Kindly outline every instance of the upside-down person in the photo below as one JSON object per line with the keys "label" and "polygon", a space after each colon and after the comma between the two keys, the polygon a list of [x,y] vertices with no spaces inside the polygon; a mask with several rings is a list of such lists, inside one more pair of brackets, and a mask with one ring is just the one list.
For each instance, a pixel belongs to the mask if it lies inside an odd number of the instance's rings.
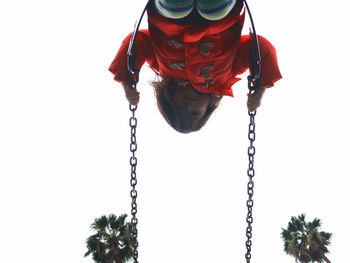
{"label": "upside-down person", "polygon": [[[203,127],[213,112],[218,106],[223,96],[233,96],[231,87],[239,80],[237,76],[249,69],[251,60],[250,51],[254,40],[248,35],[241,35],[244,19],[243,0],[155,0],[148,6],[148,30],[139,30],[136,40],[136,49],[135,68],[140,69],[146,61],[156,73],[157,79],[151,83],[154,88],[158,107],[161,113],[170,126],[179,132],[186,133],[197,131]],[[271,87],[281,78],[276,55],[276,50],[268,40],[258,35],[261,58],[261,77],[255,93],[248,95],[247,107],[250,112],[254,111],[260,106],[263,95],[266,89]],[[127,52],[132,33],[124,39],[118,52],[109,69],[115,75],[114,79],[122,84],[129,104],[136,105],[139,101],[139,92],[135,89],[130,88],[127,78]]]}

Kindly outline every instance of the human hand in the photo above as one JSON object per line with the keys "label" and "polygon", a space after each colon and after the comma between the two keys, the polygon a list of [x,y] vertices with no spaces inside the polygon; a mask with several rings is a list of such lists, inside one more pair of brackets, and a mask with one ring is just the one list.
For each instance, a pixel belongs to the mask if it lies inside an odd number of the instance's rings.
{"label": "human hand", "polygon": [[266,89],[267,88],[260,88],[260,87],[256,89],[255,93],[251,94],[248,94],[248,98],[247,105],[249,112],[253,112],[261,105],[261,101]]}
{"label": "human hand", "polygon": [[132,105],[137,105],[139,102],[140,94],[137,90],[136,88],[130,88],[128,82],[122,82],[122,85],[124,89],[126,98],[127,98],[128,102]]}

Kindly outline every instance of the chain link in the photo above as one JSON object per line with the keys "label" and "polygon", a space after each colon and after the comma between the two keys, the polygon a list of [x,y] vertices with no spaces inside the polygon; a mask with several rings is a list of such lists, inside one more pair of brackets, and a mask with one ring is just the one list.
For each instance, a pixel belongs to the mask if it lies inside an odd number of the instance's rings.
{"label": "chain link", "polygon": [[130,194],[132,199],[131,206],[131,213],[132,217],[131,222],[131,239],[133,250],[133,255],[134,263],[138,263],[138,239],[137,241],[138,234],[137,223],[138,225],[137,212],[137,192],[136,188],[137,182],[136,170],[137,164],[137,159],[135,153],[137,149],[136,134],[137,123],[137,119],[135,116],[135,112],[138,106],[128,105],[132,115],[129,120],[130,130],[131,128],[131,133],[130,152],[133,154],[130,158],[131,174],[130,184],[132,188]]}

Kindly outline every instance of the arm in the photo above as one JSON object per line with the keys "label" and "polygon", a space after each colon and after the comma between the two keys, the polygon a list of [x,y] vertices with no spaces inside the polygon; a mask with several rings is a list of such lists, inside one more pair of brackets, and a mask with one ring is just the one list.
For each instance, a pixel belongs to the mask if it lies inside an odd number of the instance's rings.
{"label": "arm", "polygon": [[[281,78],[281,74],[279,70],[275,47],[266,39],[258,35],[258,38],[261,56],[261,77],[259,81],[259,86],[254,94],[248,94],[248,98],[247,105],[250,112],[254,111],[261,105],[261,101],[266,89],[273,87],[275,82],[276,82]],[[247,70],[250,66],[250,56],[251,40],[249,34],[241,37],[234,64],[233,65],[233,72],[236,74],[241,74]]]}
{"label": "arm", "polygon": [[[139,101],[139,92],[135,89],[130,88],[127,79],[127,55],[129,44],[132,34],[129,34],[123,41],[118,51],[118,52],[108,70],[113,74],[116,81],[121,83],[125,93],[126,97],[130,104],[137,105]],[[140,69],[147,60],[151,67],[157,69],[157,65],[155,57],[154,57],[148,30],[139,30],[136,40],[136,49],[135,68]]]}
{"label": "arm", "polygon": [[[132,36],[131,32],[123,41],[116,55],[109,68],[109,71],[114,75],[114,79],[118,82],[127,81],[127,75],[126,77],[127,67],[127,54],[130,41]],[[135,43],[136,49],[135,68],[140,69],[146,61],[152,64],[153,60],[153,57],[151,45],[149,37],[149,33],[148,30],[139,30]]]}

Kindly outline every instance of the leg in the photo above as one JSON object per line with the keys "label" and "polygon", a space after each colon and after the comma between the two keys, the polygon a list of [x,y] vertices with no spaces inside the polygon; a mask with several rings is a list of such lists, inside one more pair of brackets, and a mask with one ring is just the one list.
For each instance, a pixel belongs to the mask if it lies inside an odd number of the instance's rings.
{"label": "leg", "polygon": [[237,0],[197,0],[196,6],[198,10],[202,17],[208,20],[213,20],[211,21],[219,20],[225,17],[232,9],[235,5]]}
{"label": "leg", "polygon": [[162,15],[168,18],[177,19],[183,18],[190,14],[194,7],[194,0],[154,0],[155,7],[158,12]]}

